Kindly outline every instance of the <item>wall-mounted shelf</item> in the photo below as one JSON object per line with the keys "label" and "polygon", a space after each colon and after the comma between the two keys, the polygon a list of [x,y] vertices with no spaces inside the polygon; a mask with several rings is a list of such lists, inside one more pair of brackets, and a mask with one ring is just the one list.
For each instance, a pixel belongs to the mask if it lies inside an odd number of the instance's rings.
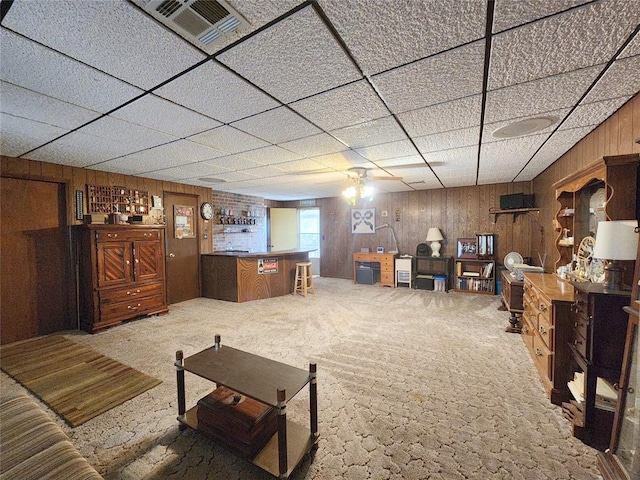
{"label": "wall-mounted shelf", "polygon": [[539,219],[539,208],[520,208],[518,209],[512,209],[498,210],[490,209],[489,213],[493,216],[493,224],[495,224],[499,216],[504,214],[508,214],[512,215],[512,222],[515,222],[517,215],[527,215],[534,219],[537,222]]}

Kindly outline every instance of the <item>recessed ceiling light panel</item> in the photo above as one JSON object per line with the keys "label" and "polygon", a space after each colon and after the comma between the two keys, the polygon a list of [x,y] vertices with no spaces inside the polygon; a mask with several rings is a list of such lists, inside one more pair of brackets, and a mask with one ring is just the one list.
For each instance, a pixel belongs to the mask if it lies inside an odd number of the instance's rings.
{"label": "recessed ceiling light panel", "polygon": [[536,117],[518,121],[507,125],[496,130],[492,134],[493,137],[498,138],[509,138],[523,136],[543,130],[557,122],[558,118],[550,116],[545,116],[541,117]]}

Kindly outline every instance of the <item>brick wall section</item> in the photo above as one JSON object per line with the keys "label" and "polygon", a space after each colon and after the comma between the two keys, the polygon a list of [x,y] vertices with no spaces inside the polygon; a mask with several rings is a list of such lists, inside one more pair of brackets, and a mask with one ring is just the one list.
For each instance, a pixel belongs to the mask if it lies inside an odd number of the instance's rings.
{"label": "brick wall section", "polygon": [[[248,250],[252,252],[267,252],[266,239],[266,208],[264,198],[239,194],[213,191],[212,204],[214,208],[214,215],[212,228],[213,246],[214,251],[221,251],[226,249],[229,243],[234,250]],[[238,220],[238,224],[227,224],[226,221],[229,218]],[[229,210],[233,213],[226,216],[225,210]],[[252,216],[248,217],[248,212],[253,212]],[[225,223],[221,223],[221,218],[225,219]]]}

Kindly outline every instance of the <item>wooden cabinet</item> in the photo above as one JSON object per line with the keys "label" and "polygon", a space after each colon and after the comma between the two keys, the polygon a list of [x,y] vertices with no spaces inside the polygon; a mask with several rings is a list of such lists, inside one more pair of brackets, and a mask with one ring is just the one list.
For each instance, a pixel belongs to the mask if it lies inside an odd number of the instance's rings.
{"label": "wooden cabinet", "polygon": [[617,390],[618,394],[616,410],[609,448],[606,452],[598,454],[598,466],[604,480],[628,480],[640,478],[640,329],[639,325],[640,307],[640,243],[637,252],[632,295],[630,305],[624,309],[628,317],[622,368]]}
{"label": "wooden cabinet", "polygon": [[[558,211],[554,220],[554,226],[557,233],[556,242],[557,254],[555,268],[570,264],[583,239],[588,236],[595,237],[598,221],[613,220],[627,220],[636,218],[638,205],[637,204],[638,167],[640,160],[640,155],[636,154],[605,157],[564,178],[553,185],[558,203]],[[630,284],[633,267],[632,262],[626,262],[625,267],[629,273],[624,283]]]}
{"label": "wooden cabinet", "polygon": [[602,390],[617,383],[620,377],[627,323],[627,315],[622,308],[629,304],[630,292],[605,290],[602,284],[586,282],[572,282],[575,294],[575,301],[571,308],[573,318],[570,341],[570,349],[577,374],[580,381],[572,380],[574,400],[564,406],[567,416],[572,420],[574,436],[597,449],[603,450],[609,446],[614,414],[614,408],[603,399],[599,403],[596,399],[597,387],[600,395],[605,395]]}
{"label": "wooden cabinet", "polygon": [[491,259],[467,259],[457,258],[455,264],[455,285],[454,289],[456,292],[473,293],[495,295],[495,272],[496,270],[495,261]]}
{"label": "wooden cabinet", "polygon": [[510,325],[505,331],[509,333],[521,333],[522,326],[521,325],[518,317],[522,316],[524,306],[523,305],[524,284],[523,281],[518,281],[512,273],[507,270],[503,270],[501,276],[501,283],[502,287],[501,291],[502,301],[507,309],[510,313]]}
{"label": "wooden cabinet", "polygon": [[353,253],[353,279],[355,283],[357,281],[356,270],[360,264],[365,263],[371,264],[371,267],[375,270],[379,270],[379,280],[381,286],[385,286],[394,287],[395,282],[394,277],[395,260],[396,254],[388,253],[361,253]]}
{"label": "wooden cabinet", "polygon": [[553,404],[560,405],[569,398],[569,393],[567,383],[571,376],[568,341],[571,327],[570,307],[574,299],[573,287],[567,282],[552,274],[532,273],[524,273],[524,283],[522,328],[521,335],[538,372],[539,376],[547,395]]}
{"label": "wooden cabinet", "polygon": [[81,328],[91,333],[141,315],[167,313],[165,281],[164,226],[143,226],[93,225],[78,226],[75,233],[79,268],[79,307]]}

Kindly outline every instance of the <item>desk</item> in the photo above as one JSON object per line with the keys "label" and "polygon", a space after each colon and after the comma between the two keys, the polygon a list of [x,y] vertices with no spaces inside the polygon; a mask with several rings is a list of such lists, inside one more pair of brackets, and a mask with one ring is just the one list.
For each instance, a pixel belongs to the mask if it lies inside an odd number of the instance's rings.
{"label": "desk", "polygon": [[522,326],[519,317],[521,317],[524,310],[523,301],[523,296],[524,282],[519,280],[512,276],[510,271],[502,271],[502,293],[501,291],[502,301],[511,315],[509,321],[511,325],[505,329],[506,333],[521,333]]}
{"label": "desk", "polygon": [[357,281],[357,269],[361,263],[379,263],[380,281],[381,286],[385,286],[394,287],[394,266],[396,254],[388,253],[361,253],[353,253],[353,280],[355,284]]}

